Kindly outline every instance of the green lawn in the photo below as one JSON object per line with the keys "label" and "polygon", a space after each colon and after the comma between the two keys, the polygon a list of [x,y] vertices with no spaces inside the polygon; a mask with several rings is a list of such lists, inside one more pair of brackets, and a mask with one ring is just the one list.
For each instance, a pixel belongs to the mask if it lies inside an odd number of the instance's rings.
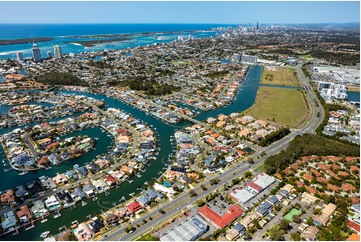
{"label": "green lawn", "polygon": [[300,215],[301,213],[301,211],[294,208],[290,211],[290,212],[285,215],[284,219],[286,219],[288,221],[293,221],[293,215]]}
{"label": "green lawn", "polygon": [[298,55],[298,57],[303,58],[303,59],[313,61],[314,59],[311,54],[306,54],[308,55]]}
{"label": "green lawn", "polygon": [[150,232],[144,235],[135,241],[159,241],[159,238],[155,237],[152,236]]}
{"label": "green lawn", "polygon": [[299,86],[299,82],[294,73],[295,70],[293,68],[275,67],[274,68],[276,69],[269,69],[266,66],[263,70],[261,78],[261,83],[264,84],[274,85],[295,86]]}
{"label": "green lawn", "polygon": [[263,162],[262,164],[254,168],[254,171],[259,172],[257,171],[264,172],[265,172],[265,166]]}
{"label": "green lawn", "polygon": [[251,108],[245,111],[246,114],[254,117],[275,122],[287,127],[291,127],[291,128],[299,126],[306,118],[307,108],[303,95],[300,90],[284,88],[269,87],[261,86],[258,91],[255,102]]}

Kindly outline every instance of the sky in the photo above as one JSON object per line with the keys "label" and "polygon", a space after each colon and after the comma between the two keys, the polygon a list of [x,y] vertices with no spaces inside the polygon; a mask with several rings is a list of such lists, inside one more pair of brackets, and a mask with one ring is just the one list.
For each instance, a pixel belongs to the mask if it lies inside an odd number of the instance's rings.
{"label": "sky", "polygon": [[203,1],[201,2],[148,2],[84,2],[33,2],[29,1],[23,2],[0,2],[0,23],[204,23],[237,24],[253,23],[257,22],[264,23],[335,23],[360,22],[360,3],[357,1],[352,2],[336,1],[329,2],[325,1],[321,2],[276,2],[272,1],[260,2],[212,2]]}

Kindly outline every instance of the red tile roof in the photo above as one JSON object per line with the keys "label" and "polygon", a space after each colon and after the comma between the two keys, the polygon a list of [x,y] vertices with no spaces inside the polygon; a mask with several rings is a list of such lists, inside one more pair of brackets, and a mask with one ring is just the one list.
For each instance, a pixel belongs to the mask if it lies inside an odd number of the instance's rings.
{"label": "red tile roof", "polygon": [[358,171],[359,173],[360,169],[360,168],[356,166],[352,166],[354,165],[350,166],[351,171]]}
{"label": "red tile roof", "polygon": [[345,176],[345,177],[349,176],[349,173],[343,171],[339,171],[338,174],[340,176]]}
{"label": "red tile roof", "polygon": [[327,184],[327,188],[333,191],[338,191],[341,189],[339,187],[331,184]]}
{"label": "red tile roof", "polygon": [[260,192],[261,190],[262,192],[262,187],[261,187],[256,184],[252,182],[247,182],[249,183],[245,184],[252,188]]}
{"label": "red tile roof", "polygon": [[318,164],[317,166],[321,169],[325,171],[329,169],[329,166],[328,166],[324,164]]}
{"label": "red tile roof", "polygon": [[357,188],[347,183],[343,183],[342,186],[343,189],[347,191],[355,191],[356,189]]}
{"label": "red tile roof", "polygon": [[309,170],[317,177],[321,176],[321,175],[316,169],[312,168]]}
{"label": "red tile roof", "polygon": [[352,204],[359,204],[360,202],[360,198],[356,197],[352,197],[351,200]]}
{"label": "red tile roof", "polygon": [[245,212],[244,211],[241,207],[235,204],[228,208],[226,213],[222,216],[220,215],[216,212],[206,205],[202,207],[199,209],[199,213],[218,227],[222,229],[225,227]]}
{"label": "red tile roof", "polygon": [[325,177],[318,177],[317,180],[318,182],[325,183],[326,183],[327,185],[328,181]]}
{"label": "red tile roof", "polygon": [[341,180],[341,178],[336,174],[332,171],[331,170],[327,170],[327,173],[331,176],[338,180]]}
{"label": "red tile roof", "polygon": [[141,209],[141,207],[139,203],[135,201],[132,202],[127,205],[127,208],[133,213]]}
{"label": "red tile roof", "polygon": [[307,173],[306,172],[303,176],[304,179],[310,181],[312,181],[313,177],[311,174]]}
{"label": "red tile roof", "polygon": [[292,164],[291,166],[290,164],[290,168],[294,170],[295,171],[299,170],[298,169],[298,166],[296,164]]}
{"label": "red tile roof", "polygon": [[348,224],[349,228],[350,228],[355,231],[355,232],[360,233],[360,225],[359,225],[352,221],[348,221]]}
{"label": "red tile roof", "polygon": [[296,183],[298,187],[303,187],[304,185],[304,183],[302,181],[298,180],[297,179]]}
{"label": "red tile roof", "polygon": [[347,241],[360,241],[360,235],[354,233],[348,237]]}
{"label": "red tile roof", "polygon": [[111,183],[115,183],[117,180],[113,177],[110,175],[105,175],[103,178],[104,180],[110,182]]}
{"label": "red tile roof", "polygon": [[310,186],[307,186],[306,189],[308,193],[309,191],[309,193],[314,195],[315,194],[317,193],[317,190],[314,188]]}

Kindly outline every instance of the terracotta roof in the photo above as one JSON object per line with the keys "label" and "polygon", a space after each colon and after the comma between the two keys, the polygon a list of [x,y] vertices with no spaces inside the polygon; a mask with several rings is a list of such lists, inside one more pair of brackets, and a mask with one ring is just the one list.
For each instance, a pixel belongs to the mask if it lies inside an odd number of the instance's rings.
{"label": "terracotta roof", "polygon": [[238,217],[244,213],[244,210],[240,207],[235,204],[228,208],[226,213],[222,216],[220,215],[209,207],[207,205],[202,207],[199,209],[199,213],[204,217],[209,220],[213,223],[218,227],[222,229],[223,228],[233,221]]}
{"label": "terracotta roof", "polygon": [[258,185],[252,182],[248,182],[246,185],[260,192],[261,191],[263,190],[262,187],[261,187]]}
{"label": "terracotta roof", "polygon": [[339,171],[338,174],[338,175],[342,176],[346,176],[344,177],[349,176],[349,173],[343,171]]}
{"label": "terracotta roof", "polygon": [[329,168],[330,167],[325,164],[318,164],[317,166],[321,169],[325,171],[329,169]]}
{"label": "terracotta roof", "polygon": [[348,221],[348,224],[349,228],[350,228],[354,231],[358,233],[360,233],[360,225],[359,225],[352,221]]}
{"label": "terracotta roof", "polygon": [[309,170],[317,177],[321,176],[321,175],[316,169],[312,168]]}
{"label": "terracotta roof", "polygon": [[310,181],[312,181],[313,177],[311,174],[307,173],[306,172],[303,176],[304,179]]}
{"label": "terracotta roof", "polygon": [[141,209],[141,207],[139,203],[135,201],[132,202],[127,205],[127,208],[133,213]]}
{"label": "terracotta roof", "polygon": [[297,179],[296,184],[298,187],[303,187],[304,185],[304,183],[302,181],[298,180]]}
{"label": "terracotta roof", "polygon": [[327,184],[327,188],[333,191],[338,191],[341,189],[339,187],[331,184]]}
{"label": "terracotta roof", "polygon": [[354,165],[350,166],[351,171],[358,171],[359,173],[360,169],[360,168],[356,166],[352,166]]}
{"label": "terracotta roof", "polygon": [[314,188],[310,186],[307,186],[306,189],[310,194],[316,194],[317,192],[318,191]]}
{"label": "terracotta roof", "polygon": [[360,198],[354,197],[352,197],[351,200],[352,204],[359,204],[360,202]]}
{"label": "terracotta roof", "polygon": [[348,237],[347,241],[360,241],[360,235],[354,233]]}
{"label": "terracotta roof", "polygon": [[327,184],[328,183],[328,179],[327,179],[324,177],[317,177],[317,181],[322,183],[326,183]]}
{"label": "terracotta roof", "polygon": [[347,183],[343,183],[341,187],[345,190],[348,191],[352,191],[356,190],[356,187],[353,186]]}
{"label": "terracotta roof", "polygon": [[26,216],[28,219],[32,218],[32,215],[29,209],[26,205],[25,205],[21,207],[20,207],[18,212],[17,210],[17,216],[20,218],[26,215]]}

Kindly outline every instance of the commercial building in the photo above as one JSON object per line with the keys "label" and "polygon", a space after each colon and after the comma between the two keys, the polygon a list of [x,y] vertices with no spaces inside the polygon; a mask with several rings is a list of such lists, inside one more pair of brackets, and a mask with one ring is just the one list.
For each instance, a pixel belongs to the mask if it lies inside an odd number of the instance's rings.
{"label": "commercial building", "polygon": [[332,82],[326,82],[320,81],[318,84],[318,90],[323,99],[326,100],[340,99],[345,100],[349,97],[348,96],[346,92],[346,86],[341,84],[336,84]]}
{"label": "commercial building", "polygon": [[23,55],[23,53],[21,52],[17,52],[16,55],[18,62],[22,62],[24,60]]}
{"label": "commercial building", "polygon": [[54,46],[54,58],[61,58],[62,56],[62,51],[60,46],[59,45],[55,45],[57,46]]}
{"label": "commercial building", "polygon": [[244,64],[250,64],[252,65],[257,64],[257,56],[245,55],[243,54],[241,57],[241,63]]}
{"label": "commercial building", "polygon": [[40,50],[37,44],[33,44],[32,53],[33,60],[36,62],[40,62],[41,60],[41,55]]}
{"label": "commercial building", "polygon": [[206,232],[208,227],[204,221],[198,216],[193,216],[192,218],[181,224],[167,233],[163,234],[160,238],[161,241],[193,241],[200,237],[201,236]]}
{"label": "commercial building", "polygon": [[222,229],[224,228],[233,221],[244,213],[244,210],[240,207],[235,204],[230,207],[227,210],[223,215],[221,215],[216,212],[206,205],[200,208],[199,210],[199,214],[218,228]]}
{"label": "commercial building", "polygon": [[237,63],[239,63],[241,60],[241,55],[239,54],[233,54],[231,58],[231,61]]}

